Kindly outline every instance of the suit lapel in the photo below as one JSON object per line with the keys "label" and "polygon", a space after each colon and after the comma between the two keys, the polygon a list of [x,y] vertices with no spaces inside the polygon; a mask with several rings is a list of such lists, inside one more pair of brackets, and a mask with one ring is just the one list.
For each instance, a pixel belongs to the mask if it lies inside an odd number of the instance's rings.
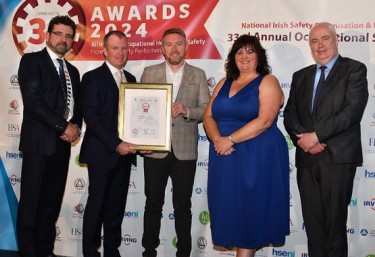
{"label": "suit lapel", "polygon": [[324,84],[324,86],[317,100],[316,105],[317,106],[319,105],[322,99],[324,99],[324,97],[328,90],[333,84],[334,77],[335,78],[337,78],[336,74],[339,69],[340,71],[342,57],[340,55],[338,59],[337,59],[328,75]]}
{"label": "suit lapel", "polygon": [[118,88],[117,83],[114,77],[111,72],[111,71],[105,62],[104,62],[102,66],[101,65],[103,76],[103,80],[106,81],[105,85],[103,85],[104,87],[107,83],[110,84],[112,89],[116,89],[116,92],[118,92]]}

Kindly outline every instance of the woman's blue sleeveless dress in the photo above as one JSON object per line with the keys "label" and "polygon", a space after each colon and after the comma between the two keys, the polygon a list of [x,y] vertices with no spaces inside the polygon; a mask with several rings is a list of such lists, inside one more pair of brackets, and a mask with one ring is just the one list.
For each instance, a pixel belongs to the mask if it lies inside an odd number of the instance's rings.
{"label": "woman's blue sleeveless dress", "polygon": [[[236,151],[227,156],[217,156],[212,143],[210,145],[208,171],[208,204],[210,215],[213,245],[229,247],[256,248],[270,244],[281,244],[285,243],[285,236],[289,234],[289,167],[288,150],[285,138],[277,126],[277,117],[271,127],[255,138],[234,145]],[[259,86],[264,76],[258,76],[235,95],[229,98],[229,90],[233,81],[226,81],[212,104],[212,114],[216,121],[222,136],[228,136],[258,116],[259,108]]]}

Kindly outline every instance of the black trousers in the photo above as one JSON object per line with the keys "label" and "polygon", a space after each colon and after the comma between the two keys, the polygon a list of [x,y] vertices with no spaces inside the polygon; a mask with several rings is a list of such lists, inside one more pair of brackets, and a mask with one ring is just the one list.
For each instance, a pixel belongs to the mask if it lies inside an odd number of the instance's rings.
{"label": "black trousers", "polygon": [[102,239],[101,232],[103,227],[104,238],[103,243],[104,257],[120,257],[119,248],[121,244],[121,229],[126,203],[131,169],[131,165],[134,155],[127,155],[120,158],[120,160],[113,169],[102,169],[88,165],[89,189],[89,193],[86,205],[83,221],[83,255],[86,257],[100,257],[98,250],[101,245]]}
{"label": "black trousers", "polygon": [[162,213],[162,209],[164,204],[165,190],[169,176],[171,179],[173,188],[172,199],[174,211],[175,227],[177,238],[177,251],[176,256],[181,257],[186,257],[190,256],[192,246],[191,231],[192,218],[191,209],[191,199],[196,169],[196,160],[192,160],[182,161],[177,159],[171,151],[166,158],[160,159],[144,157],[144,169],[145,189],[146,203],[144,217],[144,228],[142,244],[145,249],[142,256],[153,257],[157,255],[156,249],[160,242],[159,237]]}
{"label": "black trousers", "polygon": [[23,160],[21,174],[21,186],[17,220],[17,234],[20,251],[22,257],[41,257],[49,255],[53,252],[56,235],[56,230],[55,226],[60,210],[65,188],[68,170],[71,147],[70,143],[57,139],[56,152],[51,156],[45,156],[33,153],[23,152]]}
{"label": "black trousers", "polygon": [[318,158],[311,168],[298,168],[297,175],[297,181],[301,198],[302,210],[308,241],[308,251],[309,257],[348,257],[347,233],[346,228],[348,208],[351,198],[356,169],[356,165],[352,164],[334,164],[328,163],[321,158]]}

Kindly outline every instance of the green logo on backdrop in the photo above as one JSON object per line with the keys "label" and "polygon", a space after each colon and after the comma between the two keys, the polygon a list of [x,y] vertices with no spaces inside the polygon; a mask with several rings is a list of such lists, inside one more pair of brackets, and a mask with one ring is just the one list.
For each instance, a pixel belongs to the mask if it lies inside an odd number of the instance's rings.
{"label": "green logo on backdrop", "polygon": [[210,220],[209,213],[206,211],[202,211],[199,215],[199,222],[200,220],[201,224],[206,225],[208,224]]}
{"label": "green logo on backdrop", "polygon": [[285,135],[285,137],[288,147],[288,149],[293,149],[294,147],[293,143],[289,135]]}
{"label": "green logo on backdrop", "polygon": [[172,243],[175,248],[178,248],[176,247],[177,241],[177,236],[176,236],[172,239]]}

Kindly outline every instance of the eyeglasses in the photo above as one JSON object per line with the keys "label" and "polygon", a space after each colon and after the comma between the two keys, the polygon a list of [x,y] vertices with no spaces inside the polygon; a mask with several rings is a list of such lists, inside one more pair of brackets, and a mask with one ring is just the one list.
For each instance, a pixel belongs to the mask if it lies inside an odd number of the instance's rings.
{"label": "eyeglasses", "polygon": [[73,35],[69,34],[65,34],[65,35],[61,32],[51,31],[51,33],[58,37],[65,37],[66,40],[73,40]]}

